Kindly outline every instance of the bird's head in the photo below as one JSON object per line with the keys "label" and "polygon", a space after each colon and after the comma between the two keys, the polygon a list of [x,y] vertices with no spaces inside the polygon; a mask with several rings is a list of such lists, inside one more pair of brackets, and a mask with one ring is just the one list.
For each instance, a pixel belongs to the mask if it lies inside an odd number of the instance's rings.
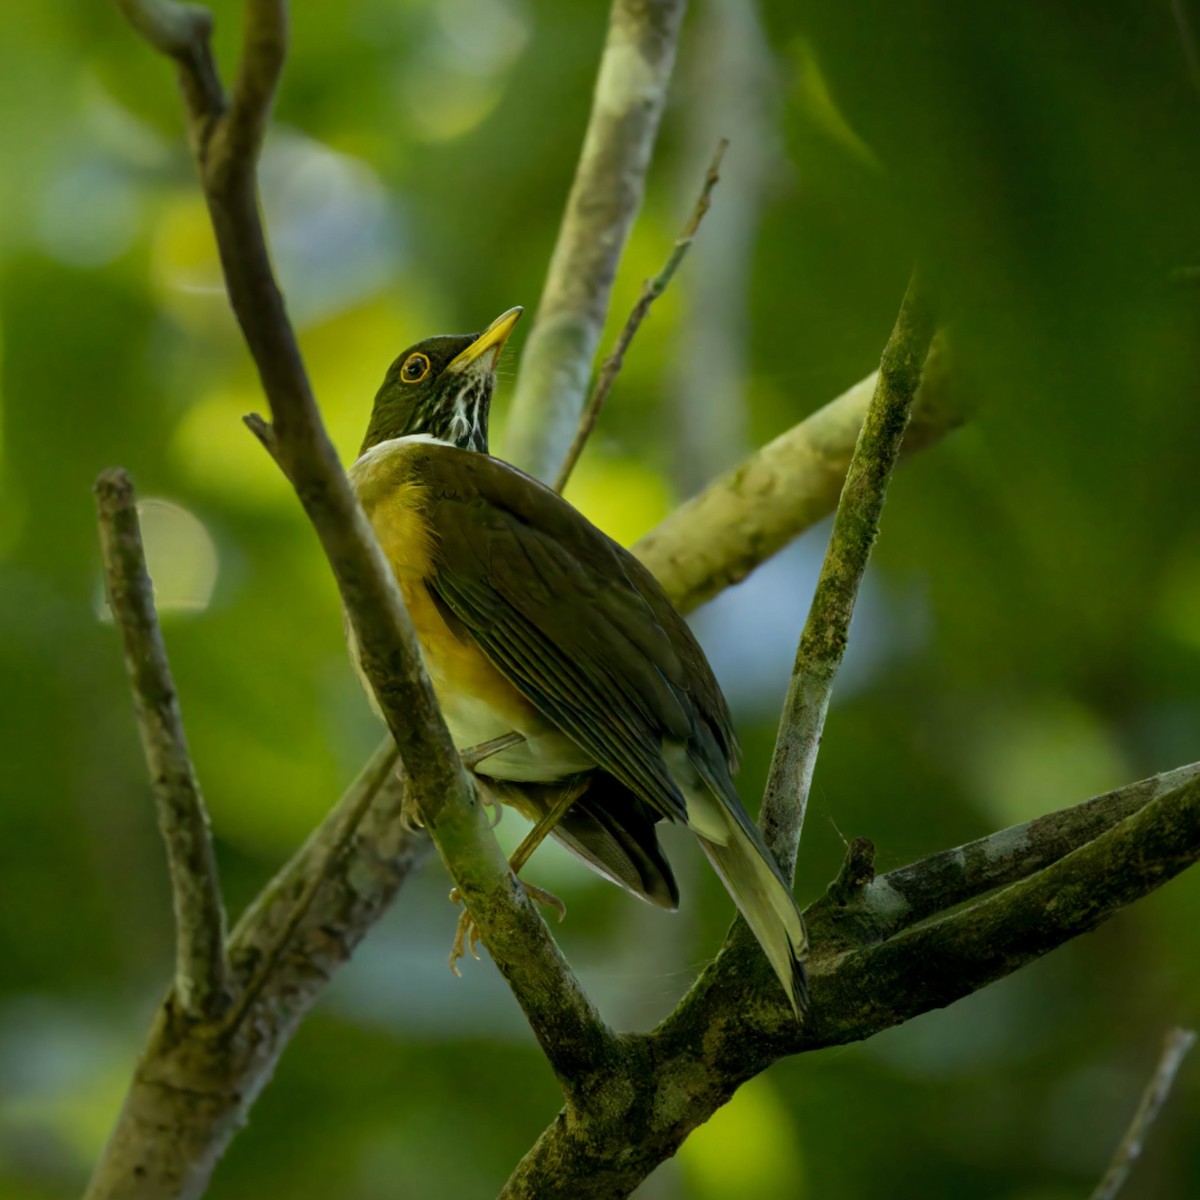
{"label": "bird's head", "polygon": [[468,450],[488,451],[488,419],[498,357],[523,309],[516,306],[502,314],[481,333],[434,336],[410,346],[392,363],[376,396],[368,429],[359,455],[385,440],[423,434]]}

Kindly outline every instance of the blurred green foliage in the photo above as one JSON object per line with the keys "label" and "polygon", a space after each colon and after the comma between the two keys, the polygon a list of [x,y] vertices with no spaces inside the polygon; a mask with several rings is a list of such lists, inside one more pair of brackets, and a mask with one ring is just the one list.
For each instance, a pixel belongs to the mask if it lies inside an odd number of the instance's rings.
{"label": "blurred green foliage", "polygon": [[[709,226],[635,347],[570,495],[613,534],[630,541],[665,514],[686,477],[672,454],[681,422],[706,465],[739,452],[703,439],[733,412],[752,445],[789,426],[874,367],[915,256],[936,285],[974,422],[896,478],[843,686],[829,722],[800,862],[799,895],[813,897],[837,869],[843,836],[872,835],[885,868],[1196,757],[1200,712],[1200,290],[1171,281],[1174,269],[1200,262],[1200,93],[1168,5],[874,3],[696,0],[643,214],[621,269],[615,321],[666,254],[718,135],[734,139]],[[103,615],[89,484],[101,468],[121,462],[158,506],[150,552],[192,745],[211,808],[227,896],[235,913],[322,815],[380,735],[347,666],[334,586],[291,494],[237,419],[262,401],[228,310],[186,152],[170,69],[130,36],[111,7],[52,0],[7,11],[0,51],[0,642],[0,1194],[20,1200],[76,1196],[106,1133],[171,962],[169,897],[116,640]],[[349,458],[383,369],[402,346],[426,334],[478,328],[511,303],[534,305],[583,128],[606,12],[599,0],[350,0],[296,7],[293,50],[262,175],[274,251],[329,427]],[[749,1086],[642,1189],[646,1198],[933,1196],[1043,1200],[1087,1194],[1119,1137],[1168,1024],[1200,1021],[1200,874],[1192,872],[1103,929],[1000,985],[865,1044],[783,1064]],[[305,1025],[213,1182],[213,1197],[488,1197],[557,1108],[555,1084],[488,962],[455,981],[443,967],[454,920],[440,867],[426,867]],[[531,870],[571,905],[559,936],[588,987],[618,1024],[645,1025],[666,1011],[719,942],[731,908],[683,838],[670,838],[687,894],[677,917],[642,908],[547,847]],[[792,652],[823,545],[818,531],[698,618],[745,735],[742,793],[756,805]],[[1186,1068],[1127,1194],[1161,1200],[1193,1194],[1200,1179],[1200,1069]],[[736,387],[705,388],[719,373],[685,334],[703,310],[739,352]],[[731,237],[748,246],[749,268],[723,279],[703,265]],[[237,49],[238,5],[221,0],[216,44],[228,71]],[[686,395],[671,393],[680,354],[698,357]]]}

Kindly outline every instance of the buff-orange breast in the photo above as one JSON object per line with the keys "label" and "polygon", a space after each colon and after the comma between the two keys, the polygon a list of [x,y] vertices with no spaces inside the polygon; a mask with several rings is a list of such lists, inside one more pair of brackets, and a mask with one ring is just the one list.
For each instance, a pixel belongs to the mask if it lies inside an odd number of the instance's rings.
{"label": "buff-orange breast", "polygon": [[[594,762],[560,731],[500,673],[469,634],[452,629],[425,584],[435,570],[436,530],[429,525],[423,487],[413,479],[405,461],[411,445],[397,438],[372,448],[352,466],[349,476],[399,584],[448,727],[458,749],[478,745],[514,731],[523,735],[526,742],[488,757],[478,770],[499,779],[548,782],[594,767]],[[352,635],[348,632],[354,663],[362,676]]]}

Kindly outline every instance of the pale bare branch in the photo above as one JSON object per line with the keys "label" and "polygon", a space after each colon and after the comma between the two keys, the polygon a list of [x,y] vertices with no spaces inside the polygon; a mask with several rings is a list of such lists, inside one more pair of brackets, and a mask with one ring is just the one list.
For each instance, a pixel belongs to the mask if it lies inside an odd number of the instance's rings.
{"label": "pale bare branch", "polygon": [[[739,581],[835,508],[878,376],[876,371],[721,476],[673,512],[633,547],[681,610],[687,613]],[[945,352],[938,337],[929,358],[901,454],[905,456],[935,443],[964,421],[964,407],[950,388]]]}
{"label": "pale bare branch", "polygon": [[591,113],[576,172],[532,328],[524,348],[517,387],[510,412],[505,457],[540,478],[551,479],[574,434],[586,395],[594,358],[608,310],[613,279],[640,201],[671,74],[686,0],[614,0],[594,94]]}

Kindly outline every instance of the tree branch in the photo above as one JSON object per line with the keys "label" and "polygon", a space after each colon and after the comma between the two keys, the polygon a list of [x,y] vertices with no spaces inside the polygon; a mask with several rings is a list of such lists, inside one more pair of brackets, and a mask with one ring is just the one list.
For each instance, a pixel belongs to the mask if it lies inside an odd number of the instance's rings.
{"label": "tree branch", "polygon": [[225,112],[226,100],[210,47],[213,22],[211,12],[202,6],[163,0],[116,0],[117,7],[134,30],[155,49],[177,62],[189,125],[189,136],[195,155],[201,158],[210,125]]}
{"label": "tree branch", "polygon": [[847,895],[838,895],[833,886],[808,909],[810,916],[827,928],[825,947],[872,945],[941,912],[1036,872],[1109,829],[1150,802],[1200,777],[1200,763],[1194,763],[1124,786],[1065,809],[999,831],[956,848],[949,849],[865,882]]}
{"label": "tree branch", "polygon": [[[321,992],[429,849],[429,839],[408,829],[401,819],[404,786],[391,767],[396,752],[389,740],[306,843],[265,889],[237,924],[229,940],[228,954],[234,978],[249,989],[268,957],[276,962],[242,1019],[232,1024],[228,1016],[208,1026],[192,1025],[181,1029],[166,1005],[157,1014],[115,1127],[86,1192],[85,1200],[161,1200],[202,1196],[213,1168],[272,1073],[295,1028]],[[369,795],[370,803],[344,856],[333,853],[345,828]]]}
{"label": "tree branch", "polygon": [[573,436],[585,398],[593,360],[606,317],[613,279],[632,223],[641,203],[646,175],[671,75],[685,0],[614,0],[587,131],[534,322],[523,352],[518,383],[510,411],[505,457],[540,478],[551,479]]}
{"label": "tree branch", "polygon": [[296,896],[286,919],[267,944],[260,946],[249,978],[224,1022],[225,1030],[234,1030],[266,986],[282,957],[288,950],[321,889],[331,877],[340,858],[346,854],[367,813],[390,778],[399,770],[399,756],[393,741],[389,737],[377,750],[351,786],[346,798],[335,811],[336,823],[330,830],[321,854],[305,867]]}
{"label": "tree branch", "polygon": [[1169,1095],[1177,1073],[1184,1059],[1196,1041],[1196,1032],[1176,1027],[1168,1032],[1155,1072],[1145,1090],[1138,1107],[1107,1171],[1092,1195],[1091,1200],[1115,1200],[1136,1161],[1140,1156],[1150,1128]]}
{"label": "tree branch", "polygon": [[[879,375],[874,372],[716,480],[673,512],[632,548],[683,612],[689,612],[737,582],[834,509]],[[931,351],[902,450],[902,457],[933,444],[965,420],[964,407],[950,389],[945,350],[938,338]]]}
{"label": "tree branch", "polygon": [[721,139],[707,172],[696,205],[659,274],[643,284],[642,291],[618,337],[612,351],[605,359],[580,417],[578,427],[553,485],[554,491],[562,493],[595,425],[602,407],[622,366],[628,348],[655,300],[664,292],[690,248],[701,223],[711,204],[711,194],[719,180],[720,165],[728,145],[727,139]]}
{"label": "tree branch", "polygon": [[229,971],[224,948],[225,918],[207,813],[188,749],[180,709],[154,604],[152,584],[147,572],[133,486],[125,472],[115,468],[102,474],[95,484],[104,570],[110,607],[121,634],[139,732],[155,798],[159,827],[165,844],[173,897],[176,937],[175,996],[183,1013],[192,1018],[217,1017],[229,1002]]}
{"label": "tree branch", "polygon": [[1200,858],[1200,778],[1194,777],[1143,805],[1139,810],[1037,873],[979,902],[873,946],[846,952],[828,934],[828,916],[811,908],[806,915],[815,948],[810,964],[811,1008],[802,1026],[743,957],[724,950],[680,1005],[653,1034],[627,1038],[629,1073],[623,1090],[602,1089],[585,1124],[561,1113],[521,1162],[502,1193],[503,1200],[582,1199],[627,1195],[746,1081],[783,1056],[863,1039],[931,1009],[942,1007],[1013,972],[1069,940],[1091,930],[1125,906],[1153,891]]}
{"label": "tree branch", "polygon": [[932,311],[915,278],[908,287],[893,331],[885,348],[873,396],[849,466],[818,583],[800,640],[763,800],[760,822],[767,840],[788,879],[792,876],[816,758],[835,678],[845,650],[856,598],[877,533],[888,483],[897,460],[934,331]]}
{"label": "tree branch", "polygon": [[[813,989],[816,1018],[793,1043],[798,1050],[862,1039],[932,1008],[944,1006],[1007,975],[1076,936],[1092,930],[1122,908],[1149,894],[1200,858],[1200,779],[1192,777],[1038,872],[949,915],[904,931],[880,944],[846,954],[833,947],[812,969],[823,980]],[[786,1021],[779,1020],[779,1028],[787,1036]]]}

